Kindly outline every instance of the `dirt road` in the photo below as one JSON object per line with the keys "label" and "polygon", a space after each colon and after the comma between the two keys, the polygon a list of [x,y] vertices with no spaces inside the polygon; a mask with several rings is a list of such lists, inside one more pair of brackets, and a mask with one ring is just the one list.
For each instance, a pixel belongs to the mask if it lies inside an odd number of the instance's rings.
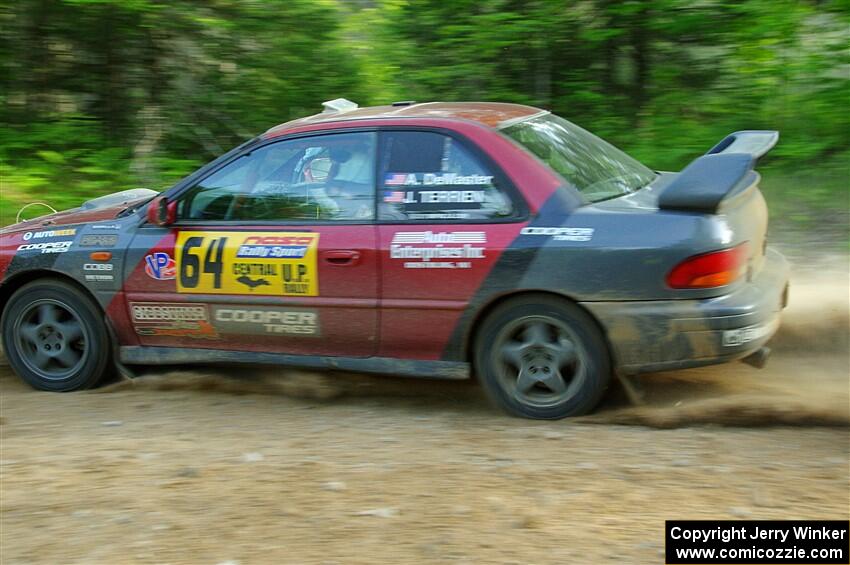
{"label": "dirt road", "polygon": [[509,418],[491,409],[473,383],[428,382],[340,375],[272,374],[262,371],[155,374],[93,392],[59,395],[33,392],[0,367],[0,559],[1,563],[200,563],[574,563],[662,563],[664,519],[681,518],[848,518],[850,493],[850,404],[848,379],[846,282],[796,284],[775,357],[761,372],[740,363],[645,377],[642,382],[647,405],[631,408],[616,389],[596,416],[571,421],[537,422]]}

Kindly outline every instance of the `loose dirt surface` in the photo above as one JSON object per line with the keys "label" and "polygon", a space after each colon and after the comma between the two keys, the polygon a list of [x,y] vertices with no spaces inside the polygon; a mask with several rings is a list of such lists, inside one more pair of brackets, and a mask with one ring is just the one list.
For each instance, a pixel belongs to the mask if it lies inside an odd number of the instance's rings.
{"label": "loose dirt surface", "polygon": [[848,518],[850,499],[850,409],[847,341],[848,288],[845,275],[792,286],[792,301],[768,368],[759,371],[740,363],[642,377],[645,406],[631,407],[616,387],[596,415],[567,421],[539,422],[510,418],[490,408],[474,383],[430,382],[348,375],[313,375],[249,369],[149,374],[95,391],[60,395],[34,392],[0,367],[0,559],[1,563],[197,563],[201,564],[306,563],[662,563],[664,519],[733,519]]}

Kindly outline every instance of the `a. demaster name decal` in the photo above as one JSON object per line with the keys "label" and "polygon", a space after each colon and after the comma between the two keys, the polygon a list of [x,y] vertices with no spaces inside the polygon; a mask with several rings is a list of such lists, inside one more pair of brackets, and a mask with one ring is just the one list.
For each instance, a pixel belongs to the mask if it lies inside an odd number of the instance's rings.
{"label": "a. demaster name decal", "polygon": [[230,232],[180,231],[175,246],[178,293],[271,295],[284,296],[316,296],[318,292],[317,253],[319,234],[310,232]]}
{"label": "a. demaster name decal", "polygon": [[485,258],[485,247],[474,244],[487,244],[486,232],[438,232],[426,231],[424,232],[398,232],[394,234],[390,247],[390,258],[405,260],[404,268],[442,268],[446,269],[471,268],[474,260]]}
{"label": "a. demaster name decal", "polygon": [[492,184],[493,175],[481,175],[477,174],[467,175],[462,175],[455,173],[385,173],[384,186],[429,186],[452,185],[488,185]]}

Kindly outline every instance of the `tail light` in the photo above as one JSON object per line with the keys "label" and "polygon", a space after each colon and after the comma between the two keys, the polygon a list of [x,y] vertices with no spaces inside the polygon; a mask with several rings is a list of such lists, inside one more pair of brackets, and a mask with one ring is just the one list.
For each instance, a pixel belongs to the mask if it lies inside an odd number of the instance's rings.
{"label": "tail light", "polygon": [[748,247],[747,242],[735,247],[727,249],[694,256],[683,261],[670,271],[666,279],[668,286],[675,288],[707,288],[718,287],[730,284],[740,277],[746,270]]}

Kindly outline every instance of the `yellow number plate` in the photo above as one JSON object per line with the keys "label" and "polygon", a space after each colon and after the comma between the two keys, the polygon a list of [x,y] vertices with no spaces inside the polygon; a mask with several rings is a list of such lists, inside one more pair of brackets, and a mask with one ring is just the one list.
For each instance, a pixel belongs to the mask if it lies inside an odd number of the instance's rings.
{"label": "yellow number plate", "polygon": [[295,296],[318,296],[317,251],[319,234],[310,232],[240,232],[180,231],[175,246],[175,256],[177,271],[177,289],[179,293],[229,294]]}

